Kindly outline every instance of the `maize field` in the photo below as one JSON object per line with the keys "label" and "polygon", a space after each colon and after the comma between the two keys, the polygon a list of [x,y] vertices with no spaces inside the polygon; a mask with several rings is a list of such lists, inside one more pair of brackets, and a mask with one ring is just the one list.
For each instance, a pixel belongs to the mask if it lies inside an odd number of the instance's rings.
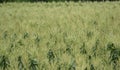
{"label": "maize field", "polygon": [[0,4],[0,70],[120,70],[120,1],[116,2],[111,2],[108,1],[104,2],[53,2],[49,3],[43,2],[32,3],[26,2],[18,3],[12,2],[14,3],[4,3]]}

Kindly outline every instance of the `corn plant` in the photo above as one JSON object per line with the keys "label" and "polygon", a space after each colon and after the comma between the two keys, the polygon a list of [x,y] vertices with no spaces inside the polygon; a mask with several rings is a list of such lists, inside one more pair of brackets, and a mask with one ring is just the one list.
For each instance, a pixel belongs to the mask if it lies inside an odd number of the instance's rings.
{"label": "corn plant", "polygon": [[38,37],[36,37],[35,42],[35,43],[39,43],[40,42],[40,38]]}
{"label": "corn plant", "polygon": [[94,21],[93,24],[96,25],[98,24],[97,21]]}
{"label": "corn plant", "polygon": [[113,50],[115,47],[114,43],[110,42],[107,44],[107,50]]}
{"label": "corn plant", "polygon": [[23,38],[25,39],[29,37],[29,34],[26,32],[25,31]]}
{"label": "corn plant", "polygon": [[86,62],[87,63],[90,65],[91,64],[92,56],[91,55],[87,55]]}
{"label": "corn plant", "polygon": [[38,70],[39,69],[39,65],[37,60],[35,59],[31,59],[30,57],[29,62],[29,70]]}
{"label": "corn plant", "polygon": [[64,32],[63,35],[63,39],[64,43],[68,43],[66,41],[67,33]]}
{"label": "corn plant", "polygon": [[7,39],[8,35],[8,31],[5,31],[3,35],[3,38],[6,39]]}
{"label": "corn plant", "polygon": [[14,42],[17,38],[17,34],[15,33],[14,33],[11,38],[11,41]]}
{"label": "corn plant", "polygon": [[14,46],[14,44],[10,44],[9,52],[12,52],[12,50]]}
{"label": "corn plant", "polygon": [[76,70],[76,63],[74,59],[71,64],[69,66],[68,70]]}
{"label": "corn plant", "polygon": [[87,32],[87,37],[90,38],[93,36],[93,32]]}
{"label": "corn plant", "polygon": [[40,37],[37,36],[35,39],[35,45],[36,43],[38,47],[40,42]]}
{"label": "corn plant", "polygon": [[18,69],[21,70],[25,70],[25,68],[22,61],[22,57],[20,55],[18,58]]}
{"label": "corn plant", "polygon": [[116,49],[113,49],[111,50],[109,60],[110,58],[110,62],[113,66],[113,70],[116,70],[118,63],[120,54],[120,50],[119,50],[115,48]]}
{"label": "corn plant", "polygon": [[49,61],[50,64],[54,62],[55,58],[55,56],[52,50],[50,48],[47,54],[47,59],[48,57]]}
{"label": "corn plant", "polygon": [[94,65],[92,63],[90,66],[90,70],[95,70]]}
{"label": "corn plant", "polygon": [[10,62],[8,58],[8,57],[3,55],[0,60],[0,66],[2,70],[7,70],[8,68],[9,66],[10,68]]}
{"label": "corn plant", "polygon": [[93,56],[96,57],[97,56],[97,52],[98,48],[99,40],[97,40],[94,47],[92,47]]}
{"label": "corn plant", "polygon": [[85,44],[84,42],[80,49],[80,53],[83,54],[87,54],[87,52],[85,48]]}
{"label": "corn plant", "polygon": [[107,46],[107,50],[111,51],[110,52],[110,57],[109,58],[110,62],[113,66],[113,70],[116,70],[117,68],[118,63],[120,54],[120,51],[117,47],[116,49],[114,43],[108,43]]}
{"label": "corn plant", "polygon": [[72,54],[72,50],[73,50],[70,45],[67,45],[66,52],[67,53],[70,55]]}
{"label": "corn plant", "polygon": [[24,45],[22,41],[23,40],[19,40],[17,43],[21,46],[23,46]]}

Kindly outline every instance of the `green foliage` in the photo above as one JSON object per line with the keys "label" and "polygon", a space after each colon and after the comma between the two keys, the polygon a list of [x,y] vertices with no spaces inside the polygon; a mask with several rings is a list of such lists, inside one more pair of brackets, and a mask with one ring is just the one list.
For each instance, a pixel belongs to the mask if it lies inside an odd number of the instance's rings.
{"label": "green foliage", "polygon": [[39,67],[38,62],[36,59],[31,59],[30,57],[29,62],[29,70],[39,70],[38,67]]}
{"label": "green foliage", "polygon": [[8,32],[6,30],[3,34],[3,39],[7,39],[8,35]]}
{"label": "green foliage", "polygon": [[2,57],[1,55],[0,62],[0,66],[2,70],[7,70],[10,66],[10,62],[8,58],[8,57],[3,55]]}
{"label": "green foliage", "polygon": [[109,58],[110,62],[113,66],[113,70],[116,70],[117,68],[117,66],[119,62],[120,53],[120,49],[115,47],[114,43],[109,42],[107,45],[107,50],[111,51],[110,52]]}
{"label": "green foliage", "polygon": [[93,36],[93,32],[87,32],[87,37],[90,38]]}
{"label": "green foliage", "polygon": [[84,42],[80,49],[80,53],[83,54],[87,54],[87,52],[85,48],[86,46]]}
{"label": "green foliage", "polygon": [[110,57],[111,62],[118,61],[119,59],[120,54],[120,50],[116,49],[112,49],[114,50],[111,50]]}
{"label": "green foliage", "polygon": [[97,56],[97,52],[99,43],[99,40],[97,40],[94,47],[92,47],[93,56],[96,57]]}
{"label": "green foliage", "polygon": [[95,70],[94,65],[92,63],[90,66],[90,70]]}
{"label": "green foliage", "polygon": [[37,36],[35,39],[35,44],[39,44],[40,40],[40,37]]}
{"label": "green foliage", "polygon": [[109,60],[110,58],[110,62],[113,66],[113,70],[117,70],[117,66],[119,62],[120,52],[120,50],[116,48],[111,50]]}
{"label": "green foliage", "polygon": [[49,63],[51,64],[54,63],[55,59],[55,56],[52,50],[50,48],[47,54],[47,58],[49,59]]}
{"label": "green foliage", "polygon": [[15,3],[6,3],[0,4],[0,70],[110,70],[119,70],[120,68],[120,35],[120,23],[119,18],[120,20],[120,13],[119,15],[120,9],[120,2],[83,2],[85,3],[80,2],[76,3],[77,2],[52,2],[44,3],[46,2],[34,3],[28,3],[24,2],[20,3],[13,2]]}
{"label": "green foliage", "polygon": [[114,43],[109,42],[107,45],[107,50],[111,50],[115,49],[115,47]]}
{"label": "green foliage", "polygon": [[23,38],[25,39],[29,37],[29,34],[26,32],[25,31]]}
{"label": "green foliage", "polygon": [[72,55],[72,52],[73,50],[70,45],[67,45],[66,52],[67,54]]}
{"label": "green foliage", "polygon": [[25,69],[24,65],[22,61],[22,57],[20,55],[18,58],[18,69],[21,70],[25,70]]}
{"label": "green foliage", "polygon": [[23,40],[20,40],[17,42],[19,46],[23,46],[24,45],[22,41]]}
{"label": "green foliage", "polygon": [[72,60],[71,64],[69,66],[68,70],[76,70],[76,61],[74,60]]}

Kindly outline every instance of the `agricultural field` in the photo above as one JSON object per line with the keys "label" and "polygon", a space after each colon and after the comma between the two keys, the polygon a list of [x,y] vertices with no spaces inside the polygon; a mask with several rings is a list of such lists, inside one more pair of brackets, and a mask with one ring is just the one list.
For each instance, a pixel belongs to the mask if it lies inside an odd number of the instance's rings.
{"label": "agricultural field", "polygon": [[47,3],[43,2],[33,3],[4,3],[0,4],[0,70],[120,70],[120,3],[119,1],[117,2],[83,2],[85,3],[79,2],[60,2],[54,3],[56,2]]}

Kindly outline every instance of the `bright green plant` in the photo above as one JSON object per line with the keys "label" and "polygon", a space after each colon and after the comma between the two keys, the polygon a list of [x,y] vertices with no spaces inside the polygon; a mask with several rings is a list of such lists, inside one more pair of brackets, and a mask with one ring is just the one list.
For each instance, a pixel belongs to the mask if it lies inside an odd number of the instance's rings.
{"label": "bright green plant", "polygon": [[37,60],[35,59],[31,59],[30,57],[29,62],[29,70],[39,70],[38,67],[39,69],[39,65]]}
{"label": "bright green plant", "polygon": [[25,39],[29,37],[29,34],[26,32],[25,31],[23,38]]}
{"label": "bright green plant", "polygon": [[119,48],[116,48],[114,44],[114,43],[109,42],[107,45],[107,49],[110,51],[110,55],[109,58],[110,62],[113,66],[113,70],[117,70],[117,66],[119,61],[120,52]]}
{"label": "bright green plant", "polygon": [[1,56],[0,62],[0,66],[2,70],[7,70],[10,66],[10,62],[8,58],[9,57],[2,55],[4,56]]}
{"label": "bright green plant", "polygon": [[90,70],[95,70],[94,65],[92,63],[90,66]]}
{"label": "bright green plant", "polygon": [[18,69],[21,70],[25,70],[25,69],[24,65],[22,61],[22,57],[20,55],[18,58]]}
{"label": "bright green plant", "polygon": [[83,54],[87,54],[87,52],[85,48],[86,46],[84,42],[83,44],[80,48],[80,53]]}
{"label": "bright green plant", "polygon": [[52,62],[53,64],[55,60],[55,56],[52,50],[50,48],[47,54],[47,57],[49,61],[50,65]]}

